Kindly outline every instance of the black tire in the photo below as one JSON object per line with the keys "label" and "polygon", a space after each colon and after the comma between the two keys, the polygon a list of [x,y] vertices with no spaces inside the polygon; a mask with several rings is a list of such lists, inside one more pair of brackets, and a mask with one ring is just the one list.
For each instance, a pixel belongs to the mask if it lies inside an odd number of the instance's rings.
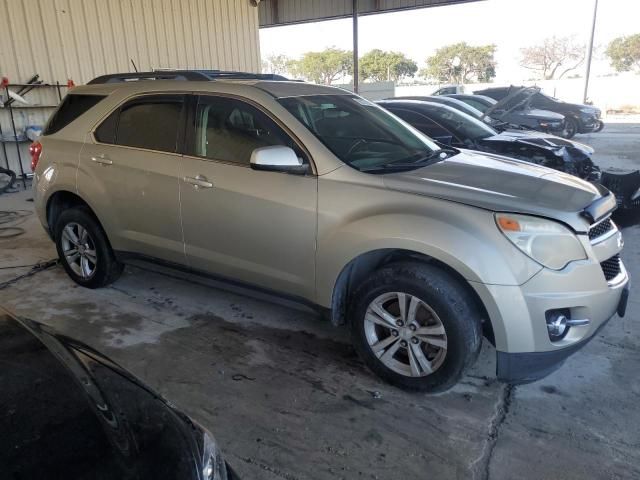
{"label": "black tire", "polygon": [[605,125],[603,121],[601,120],[599,120],[596,129],[593,131],[597,132],[601,132],[604,129]]}
{"label": "black tire", "polygon": [[[93,289],[103,287],[115,281],[123,271],[123,265],[117,261],[104,230],[92,213],[87,207],[75,207],[62,212],[56,222],[54,229],[56,247],[60,261],[68,275],[78,284],[84,287]],[[95,262],[93,272],[90,277],[85,278],[76,273],[63,253],[63,229],[70,224],[76,224],[81,226],[88,232],[88,236],[95,250]]]}
{"label": "black tire", "polygon": [[[353,344],[359,355],[370,369],[385,381],[402,389],[434,393],[444,391],[454,386],[476,360],[481,348],[482,334],[480,313],[474,299],[464,287],[451,275],[440,268],[431,265],[411,262],[390,264],[377,271],[363,282],[356,290],[349,315]],[[447,347],[444,359],[438,368],[431,373],[424,376],[403,375],[386,366],[374,353],[367,339],[365,316],[371,302],[388,292],[402,292],[418,298],[427,304],[436,314],[445,330]]]}
{"label": "black tire", "polygon": [[579,126],[576,120],[570,117],[566,117],[564,138],[569,139],[573,138],[578,132]]}

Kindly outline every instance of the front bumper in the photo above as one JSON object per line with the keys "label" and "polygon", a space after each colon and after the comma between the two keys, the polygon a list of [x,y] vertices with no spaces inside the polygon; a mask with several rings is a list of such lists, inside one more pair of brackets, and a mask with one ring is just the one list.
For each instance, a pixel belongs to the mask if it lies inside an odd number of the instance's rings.
{"label": "front bumper", "polygon": [[[510,353],[498,351],[496,371],[498,380],[508,383],[515,384],[529,383],[545,377],[559,368],[567,358],[579,350],[592,340],[595,336],[607,323],[609,318],[600,324],[594,333],[586,338],[565,348],[544,352],[534,352]],[[617,308],[618,315],[622,317],[625,313],[629,294],[629,282],[623,288]]]}

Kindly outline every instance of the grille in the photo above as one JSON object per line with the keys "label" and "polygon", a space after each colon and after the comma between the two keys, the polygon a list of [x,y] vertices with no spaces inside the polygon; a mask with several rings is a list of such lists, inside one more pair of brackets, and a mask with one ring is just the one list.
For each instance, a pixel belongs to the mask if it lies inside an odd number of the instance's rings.
{"label": "grille", "polygon": [[601,263],[601,267],[603,271],[605,277],[607,281],[609,281],[616,277],[621,271],[620,264],[620,257],[618,253],[616,255],[605,261]]}
{"label": "grille", "polygon": [[613,229],[613,225],[612,220],[608,218],[592,227],[589,231],[588,235],[590,240],[596,239],[602,236]]}

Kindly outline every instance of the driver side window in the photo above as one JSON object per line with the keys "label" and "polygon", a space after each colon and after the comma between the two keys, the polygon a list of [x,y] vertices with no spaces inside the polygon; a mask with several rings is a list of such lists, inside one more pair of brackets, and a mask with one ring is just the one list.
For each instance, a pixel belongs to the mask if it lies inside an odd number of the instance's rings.
{"label": "driver side window", "polygon": [[216,160],[241,164],[249,165],[252,152],[258,148],[277,145],[291,147],[300,157],[304,157],[299,148],[290,136],[268,116],[252,105],[236,99],[224,97],[200,96],[198,102],[195,113],[194,135],[190,147],[190,153],[196,156]]}

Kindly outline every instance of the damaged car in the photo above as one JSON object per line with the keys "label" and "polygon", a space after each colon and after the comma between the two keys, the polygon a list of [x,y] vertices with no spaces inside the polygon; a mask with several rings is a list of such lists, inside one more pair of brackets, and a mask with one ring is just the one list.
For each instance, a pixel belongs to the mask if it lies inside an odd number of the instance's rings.
{"label": "damaged car", "polygon": [[554,136],[538,132],[528,131],[508,130],[500,132],[489,125],[464,113],[442,104],[429,102],[406,100],[386,100],[377,103],[435,140],[444,145],[475,150],[502,155],[527,161],[565,172],[590,181],[598,181],[600,177],[600,170],[591,160],[594,150],[589,146]]}
{"label": "damaged car", "polygon": [[565,129],[565,120],[564,116],[553,112],[530,108],[526,104],[527,97],[525,93],[512,96],[500,102],[495,101],[490,105],[482,107],[463,100],[459,95],[453,96],[445,95],[430,97],[425,96],[397,97],[393,98],[400,100],[420,100],[443,104],[472,116],[490,125],[496,130],[501,131],[510,129],[533,130],[556,135],[562,135]]}
{"label": "damaged car", "polygon": [[539,87],[521,87],[511,86],[509,87],[499,87],[486,89],[473,92],[477,95],[487,96],[499,101],[503,100],[514,95],[516,96],[523,92],[530,95],[528,104],[531,108],[548,110],[565,116],[566,127],[565,138],[571,138],[577,134],[585,133],[598,132],[604,128],[604,123],[601,118],[601,110],[591,105],[568,103],[543,93]]}

